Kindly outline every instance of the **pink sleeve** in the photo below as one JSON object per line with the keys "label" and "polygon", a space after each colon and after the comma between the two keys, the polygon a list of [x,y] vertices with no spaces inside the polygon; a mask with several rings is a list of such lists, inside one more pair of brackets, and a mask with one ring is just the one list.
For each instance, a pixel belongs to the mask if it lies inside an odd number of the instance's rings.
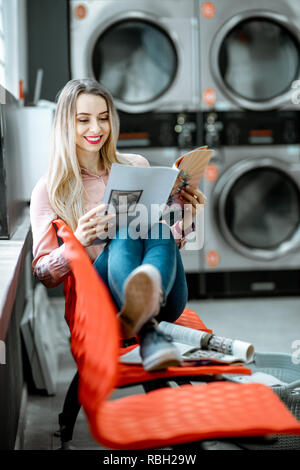
{"label": "pink sleeve", "polygon": [[39,180],[32,193],[30,207],[30,215],[33,239],[33,262],[32,264],[33,272],[46,287],[54,287],[61,283],[70,271],[69,265],[67,260],[63,255],[64,245],[59,247],[55,229],[52,223],[57,217],[50,204],[47,190],[45,176]]}
{"label": "pink sleeve", "polygon": [[135,155],[135,162],[134,162],[136,166],[150,166],[150,165],[147,159],[144,157],[140,155]]}

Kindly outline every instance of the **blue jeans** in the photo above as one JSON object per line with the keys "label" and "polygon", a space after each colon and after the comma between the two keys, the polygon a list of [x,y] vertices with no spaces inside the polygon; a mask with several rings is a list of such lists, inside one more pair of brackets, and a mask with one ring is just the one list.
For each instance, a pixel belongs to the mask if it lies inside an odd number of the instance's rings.
{"label": "blue jeans", "polygon": [[157,223],[149,230],[147,239],[141,238],[133,239],[128,236],[127,227],[120,228],[114,239],[110,240],[94,262],[94,266],[100,276],[108,288],[110,292],[118,310],[120,310],[124,302],[124,284],[127,278],[132,271],[139,266],[145,264],[150,264],[156,267],[160,272],[162,280],[162,288],[164,296],[164,302],[157,319],[159,321],[166,321],[173,322],[180,316],[184,309],[187,301],[188,293],[186,279],[180,253],[169,227],[169,226],[163,223]]}

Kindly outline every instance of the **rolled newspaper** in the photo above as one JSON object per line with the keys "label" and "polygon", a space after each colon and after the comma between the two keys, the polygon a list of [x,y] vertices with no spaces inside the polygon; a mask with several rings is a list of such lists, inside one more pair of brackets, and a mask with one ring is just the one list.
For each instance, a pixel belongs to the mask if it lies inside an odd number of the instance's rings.
{"label": "rolled newspaper", "polygon": [[221,337],[214,335],[212,335],[208,342],[207,349],[217,351],[225,354],[229,354],[237,357],[247,362],[251,362],[254,356],[254,347],[252,344],[238,340],[234,340],[229,338]]}
{"label": "rolled newspaper", "polygon": [[245,362],[252,362],[254,355],[254,347],[252,344],[239,340],[219,336],[202,331],[163,321],[159,323],[159,328],[165,333],[171,336],[174,342],[193,346],[205,350],[209,350],[216,351],[225,355],[230,355],[235,357],[235,358]]}
{"label": "rolled newspaper", "polygon": [[207,345],[209,341],[213,334],[198,330],[171,323],[165,321],[161,321],[158,327],[166,334],[171,336],[175,342],[182,343],[203,349],[207,349]]}

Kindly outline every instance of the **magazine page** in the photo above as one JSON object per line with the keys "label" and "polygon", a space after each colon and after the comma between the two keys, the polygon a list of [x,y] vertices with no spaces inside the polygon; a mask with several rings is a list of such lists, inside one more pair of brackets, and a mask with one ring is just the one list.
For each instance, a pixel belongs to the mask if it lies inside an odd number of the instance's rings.
{"label": "magazine page", "polygon": [[215,151],[206,147],[201,147],[194,150],[183,155],[174,163],[173,168],[178,168],[180,171],[180,177],[176,182],[174,189],[179,188],[183,185],[188,184],[193,187],[197,188],[208,164],[211,158]]}
{"label": "magazine page", "polygon": [[206,361],[220,363],[228,364],[239,363],[243,363],[245,362],[242,358],[235,356],[214,351],[210,350],[196,349],[195,348],[182,353],[182,357],[183,361],[194,362],[202,362]]}
{"label": "magazine page", "polygon": [[[127,364],[142,364],[142,362],[139,351],[140,350],[140,346],[138,346],[120,357],[120,361]],[[193,350],[194,348],[188,345],[180,343],[173,342],[173,343],[177,348],[180,352],[182,356],[190,350]]]}
{"label": "magazine page", "polygon": [[104,196],[103,202],[110,205],[108,212],[116,212],[119,226],[124,226],[137,217],[138,219],[137,223],[141,226],[152,224],[158,222],[159,218],[171,192],[178,174],[178,169],[166,167],[149,167],[125,165],[113,163]]}

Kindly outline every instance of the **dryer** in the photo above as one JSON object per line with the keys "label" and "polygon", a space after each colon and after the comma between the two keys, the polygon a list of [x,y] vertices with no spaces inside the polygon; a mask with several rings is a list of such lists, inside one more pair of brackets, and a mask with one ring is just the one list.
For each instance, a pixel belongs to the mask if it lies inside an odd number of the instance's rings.
{"label": "dryer", "polygon": [[195,111],[199,100],[199,58],[197,37],[198,33],[198,20],[195,15],[195,0],[119,0],[70,0],[70,38],[71,74],[72,78],[92,77],[98,80],[111,91],[118,109],[126,113],[143,113],[156,110],[166,112]]}
{"label": "dryer", "polygon": [[209,109],[224,110],[246,109],[250,110],[263,111],[271,109],[299,109],[300,45],[300,2],[293,0],[220,0],[209,2],[198,1],[200,61],[201,107],[204,111]]}

